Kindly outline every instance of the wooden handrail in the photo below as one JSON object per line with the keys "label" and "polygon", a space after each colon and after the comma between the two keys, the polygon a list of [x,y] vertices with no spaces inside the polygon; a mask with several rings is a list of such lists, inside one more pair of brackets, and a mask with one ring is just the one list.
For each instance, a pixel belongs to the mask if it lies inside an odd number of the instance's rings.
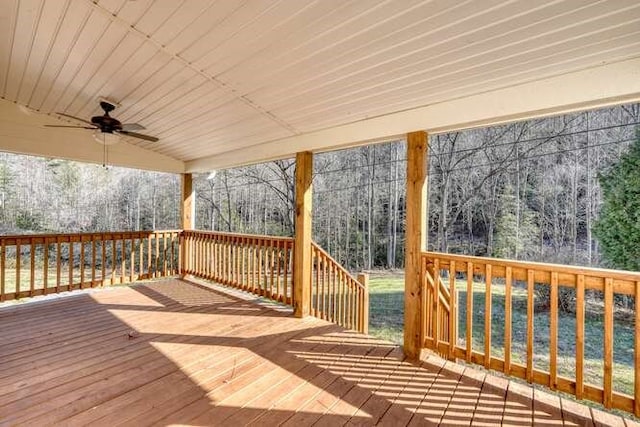
{"label": "wooden handrail", "polygon": [[267,241],[279,241],[277,242],[288,241],[292,242],[295,240],[291,237],[281,236],[257,235],[258,234],[245,234],[239,233],[223,232],[200,230],[179,230],[186,235],[191,235],[210,236],[218,238],[224,237],[228,237],[234,239],[253,239]]}
{"label": "wooden handrail", "polygon": [[[634,326],[635,352],[634,376],[635,382],[633,396],[613,390],[613,359],[614,295],[633,295],[636,299],[636,319],[640,319],[637,306],[640,296],[640,273],[603,269],[497,259],[431,252],[423,252],[422,257],[422,277],[423,301],[422,318],[424,346],[452,359],[459,358],[517,377],[586,399],[602,403],[605,407],[619,409],[640,414],[640,347],[640,322],[636,321]],[[603,374],[601,386],[585,382],[585,293],[587,289],[601,291],[603,296]],[[576,352],[572,369],[559,370],[558,346],[560,317],[558,298],[562,288],[574,289],[576,302],[575,325]],[[526,339],[523,362],[512,358],[513,292],[519,289],[526,298]],[[548,315],[549,333],[549,368],[542,369],[534,365],[534,355],[538,351],[534,337],[534,315]],[[504,287],[504,303],[505,324],[502,348],[497,351],[492,340],[492,296]],[[473,348],[473,306],[482,301],[484,324],[483,348]],[[548,286],[549,302],[548,311],[537,312],[534,302],[534,290],[541,286]],[[458,341],[457,324],[464,326],[466,340]],[[464,307],[459,306],[459,292],[466,292],[466,303]],[[442,297],[446,290],[445,277],[449,280],[448,300]],[[472,296],[479,291],[485,295],[481,300]],[[463,319],[458,317],[461,309],[467,312]]]}
{"label": "wooden handrail", "polygon": [[180,230],[164,230],[162,231],[133,231],[45,234],[0,236],[0,301],[43,295],[71,290],[126,283],[153,277],[164,277],[177,274],[179,265],[177,257]]}
{"label": "wooden handrail", "polygon": [[580,275],[584,275],[586,289],[604,290],[605,279],[614,279],[614,292],[627,295],[635,295],[635,285],[640,279],[640,272],[635,272],[555,264],[499,259],[484,257],[476,257],[454,254],[443,254],[435,252],[425,252],[424,256],[442,259],[443,267],[448,265],[448,261],[455,261],[462,264],[473,262],[476,274],[482,274],[481,267],[488,264],[493,266],[493,277],[505,277],[507,267],[512,267],[514,280],[527,280],[527,270],[535,271],[534,282],[539,283],[549,282],[551,273],[558,273],[558,282],[560,286],[576,287],[576,278]]}
{"label": "wooden handrail", "polygon": [[311,313],[316,317],[336,323],[342,326],[366,333],[368,329],[368,289],[365,283],[361,283],[354,277],[341,265],[315,242],[312,242],[312,284]]}

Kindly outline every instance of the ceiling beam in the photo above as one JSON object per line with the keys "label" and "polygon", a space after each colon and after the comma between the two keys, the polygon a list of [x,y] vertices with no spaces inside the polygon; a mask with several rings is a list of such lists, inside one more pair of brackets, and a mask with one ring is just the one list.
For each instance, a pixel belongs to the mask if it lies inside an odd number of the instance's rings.
{"label": "ceiling beam", "polygon": [[[0,151],[45,157],[60,158],[84,162],[102,164],[104,157],[103,147],[93,139],[92,131],[79,129],[50,128],[44,127],[45,124],[60,125],[72,125],[48,116],[34,112],[11,102],[0,99]],[[184,162],[122,141],[117,144],[108,146],[108,164],[118,166],[172,173],[183,173],[185,167]]]}
{"label": "ceiling beam", "polygon": [[200,172],[227,168],[278,159],[294,157],[296,152],[311,151],[318,152],[399,138],[407,133],[419,130],[425,130],[432,134],[498,124],[513,121],[553,115],[620,104],[640,101],[640,58],[636,58],[526,83],[413,109],[368,119],[344,125],[281,139],[186,162],[186,172]]}

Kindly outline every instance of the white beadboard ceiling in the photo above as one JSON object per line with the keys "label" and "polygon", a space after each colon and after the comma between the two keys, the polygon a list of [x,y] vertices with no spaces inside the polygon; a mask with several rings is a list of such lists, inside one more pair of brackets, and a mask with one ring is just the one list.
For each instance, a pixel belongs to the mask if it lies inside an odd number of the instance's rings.
{"label": "white beadboard ceiling", "polygon": [[[2,0],[0,11],[0,107],[0,149],[100,162],[101,147],[92,143],[89,130],[43,128],[43,123],[76,124],[56,112],[87,118],[101,113],[97,100],[103,96],[121,105],[111,114],[123,122],[137,122],[146,127],[145,133],[161,139],[153,143],[128,137],[122,146],[137,145],[129,157],[121,146],[122,157],[113,162],[175,172],[205,170],[288,156],[300,150],[324,150],[422,128],[436,131],[639,99],[640,3],[636,0],[429,0]],[[22,142],[16,142],[17,131],[23,132]],[[72,144],[90,144],[76,151]]]}

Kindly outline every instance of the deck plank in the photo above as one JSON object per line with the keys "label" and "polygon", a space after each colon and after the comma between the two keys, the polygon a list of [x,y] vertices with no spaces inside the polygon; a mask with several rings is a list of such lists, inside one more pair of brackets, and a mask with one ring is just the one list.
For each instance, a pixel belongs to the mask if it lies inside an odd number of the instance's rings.
{"label": "deck plank", "polygon": [[484,379],[476,407],[473,413],[473,422],[474,426],[485,427],[492,427],[501,424],[504,412],[506,395],[509,382],[507,379],[491,375],[486,375]]}
{"label": "deck plank", "polygon": [[163,280],[68,296],[42,302],[0,307],[0,425],[54,425],[136,426],[182,424],[203,425],[305,426],[310,425],[518,425],[635,425],[616,416],[492,374],[430,355],[419,363],[407,361],[399,347],[314,318],[295,319],[288,308],[258,301],[239,292],[231,292],[178,280]]}
{"label": "deck plank", "polygon": [[413,414],[409,426],[428,425],[439,425],[443,420],[443,418],[460,383],[465,367],[447,360],[435,379],[422,398],[418,407],[413,410]]}
{"label": "deck plank", "polygon": [[420,365],[411,365],[410,369],[405,375],[395,376],[393,383],[397,388],[397,392],[390,394],[389,399],[392,403],[388,408],[380,420],[378,425],[387,426],[407,425],[411,420],[414,411],[419,408],[425,394],[437,379],[445,361],[435,356],[431,356],[424,362]]}
{"label": "deck plank", "polygon": [[[346,336],[330,336],[325,338],[329,343],[325,351],[302,355],[307,361],[320,369],[320,373],[304,378],[305,381],[273,405],[268,412],[262,413],[248,424],[257,426],[266,425],[279,425],[290,417],[300,408],[310,403],[317,394],[322,390],[330,385],[337,378],[332,372],[336,366],[346,363],[356,348],[355,346],[346,347],[342,344],[349,338]],[[341,350],[336,354],[333,350],[337,348]]]}

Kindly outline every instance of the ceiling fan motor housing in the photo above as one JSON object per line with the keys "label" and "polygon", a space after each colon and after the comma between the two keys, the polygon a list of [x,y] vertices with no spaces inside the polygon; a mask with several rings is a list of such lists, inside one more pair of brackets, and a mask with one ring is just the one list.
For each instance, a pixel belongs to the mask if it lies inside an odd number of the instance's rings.
{"label": "ceiling fan motor housing", "polygon": [[100,128],[101,132],[106,133],[112,133],[115,131],[122,131],[122,126],[121,122],[116,119],[109,116],[109,112],[114,110],[115,106],[105,101],[101,101],[100,104],[101,108],[104,110],[105,114],[101,116],[95,116],[91,118],[91,122]]}

